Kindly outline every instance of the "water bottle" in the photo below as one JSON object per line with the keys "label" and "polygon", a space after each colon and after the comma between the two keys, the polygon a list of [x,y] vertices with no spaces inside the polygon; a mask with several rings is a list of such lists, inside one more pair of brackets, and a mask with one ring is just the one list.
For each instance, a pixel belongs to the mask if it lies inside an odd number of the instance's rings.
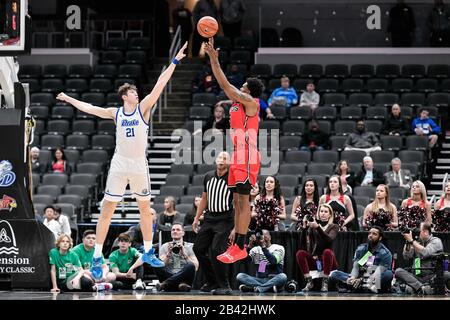
{"label": "water bottle", "polygon": [[91,273],[94,279],[100,279],[102,278],[102,274],[103,272],[101,268],[92,268],[91,271]]}
{"label": "water bottle", "polygon": [[446,260],[443,260],[443,270],[444,272],[448,271],[448,263],[449,263],[448,259],[444,259]]}

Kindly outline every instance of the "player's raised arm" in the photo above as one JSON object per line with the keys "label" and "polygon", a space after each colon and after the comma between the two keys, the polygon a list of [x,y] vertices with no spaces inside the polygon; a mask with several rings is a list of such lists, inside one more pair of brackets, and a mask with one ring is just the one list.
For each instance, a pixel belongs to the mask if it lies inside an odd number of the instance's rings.
{"label": "player's raised arm", "polygon": [[184,52],[187,47],[188,43],[187,41],[176,55],[174,60],[170,64],[167,68],[159,77],[155,85],[150,94],[145,97],[140,104],[141,109],[143,113],[149,111],[154,105],[159,98],[164,88],[171,77],[175,69],[176,64],[186,56]]}
{"label": "player's raised arm", "polygon": [[91,104],[78,100],[69,96],[64,93],[60,93],[56,98],[61,101],[67,102],[83,112],[97,116],[101,118],[108,119],[114,119],[117,112],[117,108],[103,108],[91,105]]}

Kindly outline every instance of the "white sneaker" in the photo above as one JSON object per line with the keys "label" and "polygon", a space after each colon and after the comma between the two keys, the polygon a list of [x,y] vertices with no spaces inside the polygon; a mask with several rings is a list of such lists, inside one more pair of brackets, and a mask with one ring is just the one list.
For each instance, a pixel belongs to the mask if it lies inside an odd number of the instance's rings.
{"label": "white sneaker", "polygon": [[135,284],[132,285],[133,290],[145,290],[146,288],[145,282],[144,284],[141,279],[138,279]]}

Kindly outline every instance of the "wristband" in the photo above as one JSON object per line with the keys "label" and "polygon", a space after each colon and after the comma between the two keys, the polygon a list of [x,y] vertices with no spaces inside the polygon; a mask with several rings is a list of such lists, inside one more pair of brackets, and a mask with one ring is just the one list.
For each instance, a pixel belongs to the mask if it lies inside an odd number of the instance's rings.
{"label": "wristband", "polygon": [[175,57],[172,61],[173,64],[178,65],[179,63],[179,62]]}

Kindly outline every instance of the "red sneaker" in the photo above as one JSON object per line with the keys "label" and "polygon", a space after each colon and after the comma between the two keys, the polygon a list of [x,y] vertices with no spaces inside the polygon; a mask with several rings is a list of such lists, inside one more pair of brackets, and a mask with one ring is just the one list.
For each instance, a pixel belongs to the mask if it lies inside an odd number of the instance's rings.
{"label": "red sneaker", "polygon": [[245,258],[248,256],[247,250],[245,248],[241,250],[237,244],[232,244],[234,245],[229,246],[226,252],[218,256],[217,255],[217,259],[223,263],[230,264]]}

